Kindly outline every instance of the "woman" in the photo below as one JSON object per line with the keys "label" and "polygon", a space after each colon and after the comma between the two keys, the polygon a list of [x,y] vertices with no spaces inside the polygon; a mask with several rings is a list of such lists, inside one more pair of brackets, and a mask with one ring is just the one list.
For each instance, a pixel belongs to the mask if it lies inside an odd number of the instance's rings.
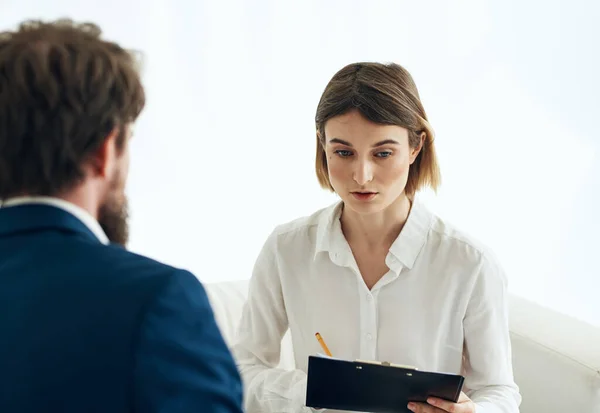
{"label": "woman", "polygon": [[[478,243],[433,214],[414,197],[417,191],[427,186],[437,190],[440,180],[432,132],[411,75],[397,64],[355,63],[340,70],[327,85],[317,109],[316,173],[321,186],[338,194],[342,201],[306,217],[277,227],[267,240],[256,262],[234,352],[245,383],[246,409],[250,412],[287,412],[312,411],[305,406],[308,356],[322,352],[314,333],[320,332],[334,357],[385,361],[416,366],[422,370],[460,373],[465,376],[464,390],[457,404],[434,399],[422,404],[411,404],[407,407],[414,412],[497,413],[516,413],[520,402],[519,391],[513,380],[507,313],[505,275],[491,254]],[[290,328],[297,370],[278,370],[281,338]]]}

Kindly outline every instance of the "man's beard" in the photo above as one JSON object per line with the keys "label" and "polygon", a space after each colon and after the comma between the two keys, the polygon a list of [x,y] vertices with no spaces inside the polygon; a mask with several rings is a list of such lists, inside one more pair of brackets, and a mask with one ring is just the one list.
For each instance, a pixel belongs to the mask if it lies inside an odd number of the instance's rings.
{"label": "man's beard", "polygon": [[101,227],[104,231],[110,242],[122,245],[125,248],[129,239],[128,212],[128,201],[125,195],[114,189],[108,196],[106,200],[100,207],[98,214],[98,221]]}

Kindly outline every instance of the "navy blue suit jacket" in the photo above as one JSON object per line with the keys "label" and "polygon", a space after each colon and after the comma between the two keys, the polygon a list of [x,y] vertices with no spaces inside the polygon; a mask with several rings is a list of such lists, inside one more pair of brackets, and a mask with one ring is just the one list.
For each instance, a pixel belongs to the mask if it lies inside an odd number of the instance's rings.
{"label": "navy blue suit jacket", "polygon": [[242,411],[242,391],[239,373],[219,331],[206,294],[201,284],[191,273],[162,264],[114,245],[103,245],[80,220],[63,210],[52,206],[32,204],[0,208],[0,412],[207,412],[226,413]]}

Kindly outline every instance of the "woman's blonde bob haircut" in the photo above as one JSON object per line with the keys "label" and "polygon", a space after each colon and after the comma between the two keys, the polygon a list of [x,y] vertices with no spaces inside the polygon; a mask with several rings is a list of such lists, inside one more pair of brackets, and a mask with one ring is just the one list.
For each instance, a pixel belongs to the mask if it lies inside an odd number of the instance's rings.
{"label": "woman's blonde bob haircut", "polygon": [[322,188],[334,191],[329,179],[327,160],[325,149],[326,138],[325,133],[325,124],[330,119],[357,110],[367,119],[375,123],[386,125],[396,125],[407,129],[409,133],[409,143],[412,148],[417,147],[424,135],[423,147],[410,168],[405,193],[409,198],[413,198],[416,192],[428,186],[436,192],[440,184],[440,172],[434,145],[434,133],[428,121],[415,84],[409,72],[398,64],[367,63],[351,63],[336,73],[325,88],[318,105],[315,119],[317,134],[316,157],[316,174]]}

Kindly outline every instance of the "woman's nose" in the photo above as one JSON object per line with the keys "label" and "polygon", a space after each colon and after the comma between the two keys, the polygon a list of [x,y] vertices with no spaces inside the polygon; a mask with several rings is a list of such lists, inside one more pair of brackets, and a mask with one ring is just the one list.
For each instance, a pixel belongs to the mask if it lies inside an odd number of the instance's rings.
{"label": "woman's nose", "polygon": [[372,166],[370,162],[366,161],[357,161],[356,164],[353,176],[353,178],[358,185],[364,185],[369,182],[373,179],[373,175]]}

